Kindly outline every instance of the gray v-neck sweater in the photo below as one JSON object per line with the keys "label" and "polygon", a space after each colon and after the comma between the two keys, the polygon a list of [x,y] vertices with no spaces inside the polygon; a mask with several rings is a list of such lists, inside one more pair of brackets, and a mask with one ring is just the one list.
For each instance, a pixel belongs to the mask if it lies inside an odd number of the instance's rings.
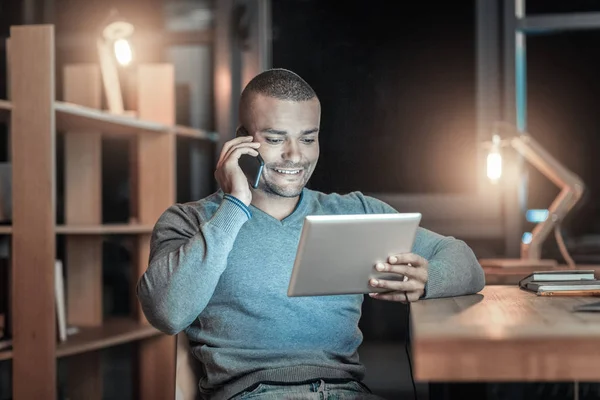
{"label": "gray v-neck sweater", "polygon": [[[377,199],[355,192],[346,195],[326,194],[304,189],[297,207],[291,215],[280,221],[253,206],[247,207],[238,200],[219,191],[200,201],[172,206],[160,217],[153,231],[148,269],[138,282],[137,292],[144,313],[151,324],[166,333],[173,335],[185,329],[194,355],[202,363],[203,375],[198,385],[207,398],[227,399],[259,381],[297,382],[321,378],[345,378],[362,380],[365,372],[356,352],[363,338],[358,326],[364,295],[349,295],[288,298],[287,291],[304,217],[308,215],[335,214],[392,213],[398,212]],[[426,286],[426,298],[476,293],[484,287],[484,274],[471,249],[461,241],[419,228],[413,251],[429,260],[429,280]]]}

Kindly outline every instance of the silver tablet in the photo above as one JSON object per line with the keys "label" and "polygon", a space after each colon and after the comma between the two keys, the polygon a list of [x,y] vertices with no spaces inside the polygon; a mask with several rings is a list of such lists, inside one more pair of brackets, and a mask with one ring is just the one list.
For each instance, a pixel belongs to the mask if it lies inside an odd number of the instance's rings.
{"label": "silver tablet", "polygon": [[386,262],[389,256],[401,253],[411,252],[421,217],[421,213],[400,213],[396,214],[327,215],[311,216],[305,217],[288,290],[288,297],[305,296],[372,293],[386,290],[368,285],[371,278],[403,280],[403,277],[396,274],[378,272],[374,266],[379,262]]}

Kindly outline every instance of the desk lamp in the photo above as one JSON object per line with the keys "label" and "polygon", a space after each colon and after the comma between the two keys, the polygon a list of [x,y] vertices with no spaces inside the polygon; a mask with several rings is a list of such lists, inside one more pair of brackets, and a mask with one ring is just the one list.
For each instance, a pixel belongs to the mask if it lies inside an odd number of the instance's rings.
{"label": "desk lamp", "polygon": [[116,62],[124,66],[128,65],[132,60],[133,56],[130,42],[130,38],[134,31],[134,26],[119,15],[117,11],[113,9],[105,22],[100,36],[97,41],[97,47],[100,63],[101,72],[109,111],[116,114],[124,114],[124,109],[123,100]]}
{"label": "desk lamp", "polygon": [[575,264],[569,255],[560,231],[560,224],[565,217],[582,196],[584,189],[584,184],[580,178],[561,164],[527,133],[517,131],[516,127],[507,123],[497,122],[494,127],[493,141],[484,144],[489,150],[487,161],[487,176],[493,182],[497,182],[502,176],[502,161],[501,148],[509,147],[515,150],[543,174],[561,189],[561,190],[548,209],[547,217],[536,225],[532,231],[530,240],[521,240],[521,259],[484,259],[480,260],[482,266],[510,267],[529,267],[546,268],[556,266],[557,262],[553,260],[541,259],[541,247],[553,228],[561,254],[570,268],[574,270]]}

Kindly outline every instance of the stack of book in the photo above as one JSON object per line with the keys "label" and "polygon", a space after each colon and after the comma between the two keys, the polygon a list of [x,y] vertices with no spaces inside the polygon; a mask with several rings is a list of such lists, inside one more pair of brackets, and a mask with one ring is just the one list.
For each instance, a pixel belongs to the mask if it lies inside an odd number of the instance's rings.
{"label": "stack of book", "polygon": [[600,296],[600,280],[595,279],[594,270],[561,270],[557,271],[545,271],[535,272],[520,281],[519,285],[522,289],[534,292],[540,296]]}

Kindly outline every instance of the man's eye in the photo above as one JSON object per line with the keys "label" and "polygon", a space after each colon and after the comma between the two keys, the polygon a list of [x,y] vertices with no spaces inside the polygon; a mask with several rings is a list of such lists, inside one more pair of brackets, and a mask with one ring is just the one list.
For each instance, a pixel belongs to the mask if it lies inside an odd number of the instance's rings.
{"label": "man's eye", "polygon": [[307,144],[311,144],[315,142],[315,139],[311,138],[305,138],[307,139],[303,139],[302,141]]}
{"label": "man's eye", "polygon": [[282,139],[277,139],[267,138],[265,139],[267,143],[272,144],[277,144],[282,142]]}

